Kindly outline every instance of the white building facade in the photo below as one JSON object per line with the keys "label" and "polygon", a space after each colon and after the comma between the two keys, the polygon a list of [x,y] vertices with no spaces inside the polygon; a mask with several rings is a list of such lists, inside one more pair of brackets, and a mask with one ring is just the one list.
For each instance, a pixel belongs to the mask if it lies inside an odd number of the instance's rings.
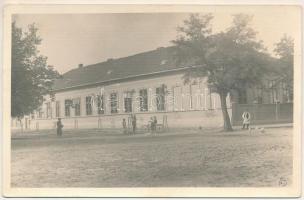
{"label": "white building facade", "polygon": [[[31,115],[26,117],[23,122],[23,128],[31,130],[50,129],[55,129],[57,119],[61,118],[65,129],[116,128],[122,128],[122,121],[125,117],[127,121],[131,114],[135,114],[137,118],[137,126],[140,130],[148,124],[151,117],[156,116],[159,124],[166,123],[169,128],[192,127],[196,128],[201,127],[219,127],[223,126],[223,120],[219,95],[215,93],[211,93],[204,80],[196,80],[189,84],[184,84],[184,76],[186,68],[181,68],[163,69],[160,67],[156,71],[128,76],[121,76],[116,68],[119,78],[113,78],[106,80],[100,80],[89,82],[85,84],[73,84],[68,87],[61,85],[53,90],[50,95],[45,95],[45,100],[40,108]],[[12,126],[14,129],[20,126],[19,122],[13,121]],[[227,99],[227,105],[230,111],[231,105],[229,96]],[[111,70],[103,70],[103,73],[112,74],[112,67]],[[82,67],[79,70],[85,71],[87,67]],[[70,79],[63,77],[64,81]]]}

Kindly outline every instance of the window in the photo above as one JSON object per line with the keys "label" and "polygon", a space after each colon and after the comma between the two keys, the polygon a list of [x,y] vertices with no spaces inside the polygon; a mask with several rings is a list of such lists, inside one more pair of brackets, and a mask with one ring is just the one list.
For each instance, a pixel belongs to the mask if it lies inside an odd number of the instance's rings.
{"label": "window", "polygon": [[104,114],[104,96],[103,95],[99,95],[97,99],[97,102],[98,114]]}
{"label": "window", "polygon": [[87,96],[86,99],[86,115],[92,115],[92,97],[91,96]]}
{"label": "window", "polygon": [[57,118],[60,117],[60,102],[58,101],[56,101],[56,112],[55,110],[56,114],[55,112]]}
{"label": "window", "polygon": [[38,113],[38,118],[42,118],[43,114],[42,110],[43,109],[39,108]]}
{"label": "window", "polygon": [[207,100],[208,92],[208,88],[206,88],[206,83],[204,82],[200,82],[199,85],[200,95],[199,99],[200,103],[200,109],[205,110],[207,110]]}
{"label": "window", "polygon": [[156,101],[157,111],[164,111],[165,109],[165,87],[163,84],[163,86],[156,88]]}
{"label": "window", "polygon": [[128,91],[129,92],[125,92],[124,95],[125,95],[124,98],[124,109],[126,113],[132,112],[132,92]]}
{"label": "window", "polygon": [[73,100],[73,104],[75,111],[75,116],[80,116],[80,98],[75,99]]}
{"label": "window", "polygon": [[174,111],[178,111],[182,109],[182,91],[180,86],[177,86],[173,88],[173,109]]}
{"label": "window", "polygon": [[47,103],[46,104],[46,110],[47,118],[51,118],[52,117],[51,108],[51,103],[49,102]]}
{"label": "window", "polygon": [[147,89],[142,89],[139,91],[140,101],[140,111],[148,111],[148,96]]}
{"label": "window", "polygon": [[50,98],[53,103],[55,100],[55,95],[54,94],[50,94]]}
{"label": "window", "polygon": [[211,110],[215,107],[213,107],[214,104],[213,103],[214,99],[212,93],[211,88],[208,88],[207,90],[208,94],[206,99],[207,107],[206,109]]}
{"label": "window", "polygon": [[65,102],[65,115],[66,117],[70,117],[70,112],[71,100],[70,99],[66,99]]}
{"label": "window", "polygon": [[117,113],[118,111],[118,106],[117,108],[118,104],[117,93],[111,93],[110,96],[111,113]]}
{"label": "window", "polygon": [[190,85],[190,109],[194,109],[195,110],[199,109],[199,101],[200,95],[199,97],[200,93],[199,86],[198,84],[194,84]]}

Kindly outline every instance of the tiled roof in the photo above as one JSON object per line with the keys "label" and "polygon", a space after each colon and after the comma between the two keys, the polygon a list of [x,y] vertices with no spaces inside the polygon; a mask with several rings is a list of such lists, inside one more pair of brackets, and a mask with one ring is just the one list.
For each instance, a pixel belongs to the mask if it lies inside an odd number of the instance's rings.
{"label": "tiled roof", "polygon": [[105,62],[95,64],[76,68],[69,71],[63,74],[62,78],[55,81],[53,88],[53,90],[58,90],[80,86],[88,85],[92,84],[105,82],[113,80],[116,80],[143,75],[179,69],[176,65],[173,59],[173,47],[162,48],[164,47],[151,51],[142,53],[127,57],[116,59],[109,59]]}
{"label": "tiled roof", "polygon": [[[95,64],[81,67],[77,67],[69,71],[62,75],[62,78],[56,80],[53,86],[54,91],[73,88],[80,86],[87,86],[96,84],[100,83],[104,83],[115,80],[120,80],[133,77],[137,77],[141,76],[171,71],[182,70],[188,67],[177,66],[174,61],[173,56],[174,51],[173,47],[162,47],[155,50],[150,51],[122,58],[116,59],[109,59],[105,62]],[[277,74],[280,69],[277,59],[273,58],[269,58],[271,64],[267,67],[270,73],[266,77],[271,78],[272,76],[277,77]]]}

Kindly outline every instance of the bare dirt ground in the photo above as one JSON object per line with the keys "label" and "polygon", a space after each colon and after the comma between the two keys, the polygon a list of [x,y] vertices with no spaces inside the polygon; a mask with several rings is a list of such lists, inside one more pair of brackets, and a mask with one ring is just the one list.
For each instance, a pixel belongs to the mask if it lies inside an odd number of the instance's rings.
{"label": "bare dirt ground", "polygon": [[265,133],[243,131],[239,130],[231,133],[226,133],[215,130],[172,130],[166,133],[155,135],[123,135],[119,132],[111,130],[88,130],[66,131],[62,137],[58,138],[53,131],[46,131],[18,134],[12,135],[11,169],[12,187],[191,187],[248,187],[252,186],[257,187],[285,186],[291,184],[292,168],[292,128],[268,128]]}

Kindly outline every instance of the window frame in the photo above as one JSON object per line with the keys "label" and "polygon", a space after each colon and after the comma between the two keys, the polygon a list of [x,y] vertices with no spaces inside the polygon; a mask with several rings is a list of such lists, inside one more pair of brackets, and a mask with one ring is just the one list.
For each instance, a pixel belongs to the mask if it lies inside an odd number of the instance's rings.
{"label": "window frame", "polygon": [[[156,110],[159,111],[165,111],[166,109],[166,105],[165,107],[166,102],[165,95],[166,97],[166,92],[164,87],[163,86],[165,85],[161,85],[155,88],[156,100]],[[158,94],[158,90],[159,91],[163,92],[160,94]]]}
{"label": "window frame", "polygon": [[71,106],[70,102],[71,104],[71,99],[65,99],[64,104],[65,102],[65,117],[71,117]]}
{"label": "window frame", "polygon": [[[143,88],[139,89],[139,111],[141,112],[145,112],[149,111],[149,107],[148,100],[149,100],[148,93],[148,89],[146,88]],[[141,91],[146,91],[146,94],[144,98],[143,95],[142,96]]]}
{"label": "window frame", "polygon": [[[100,114],[105,114],[105,108],[104,104],[105,105],[104,101],[105,101],[104,95],[97,95],[97,105],[96,103],[97,108],[97,112],[100,116]],[[101,96],[101,100],[100,98]],[[100,109],[101,108],[103,109]]]}
{"label": "window frame", "polygon": [[46,102],[46,118],[52,118],[52,109],[51,102]]}
{"label": "window frame", "polygon": [[[73,102],[74,106],[73,104],[74,108],[74,116],[81,116],[81,98],[80,97],[72,99],[75,100],[73,101],[78,100],[80,102],[78,104],[74,104],[74,102]],[[75,106],[78,105],[78,108]],[[78,109],[78,113],[77,111]]]}
{"label": "window frame", "polygon": [[[110,95],[110,113],[113,114],[114,114],[118,113],[118,93],[116,92],[111,92]],[[114,100],[112,97],[114,94],[116,98]],[[115,103],[115,108],[114,106]]]}
{"label": "window frame", "polygon": [[87,116],[91,116],[93,114],[92,103],[92,96],[87,96],[85,97],[86,101],[85,99],[86,109],[86,114]]}
{"label": "window frame", "polygon": [[132,113],[133,109],[133,92],[131,91],[126,91],[123,93],[124,95],[123,101],[124,105],[124,112],[127,113]]}
{"label": "window frame", "polygon": [[199,83],[193,83],[189,85],[190,101],[190,110],[199,110],[200,104],[200,96],[197,95],[200,95],[200,87]]}
{"label": "window frame", "polygon": [[43,118],[43,111],[41,107],[39,108],[38,109],[38,118],[41,118],[39,119]]}

